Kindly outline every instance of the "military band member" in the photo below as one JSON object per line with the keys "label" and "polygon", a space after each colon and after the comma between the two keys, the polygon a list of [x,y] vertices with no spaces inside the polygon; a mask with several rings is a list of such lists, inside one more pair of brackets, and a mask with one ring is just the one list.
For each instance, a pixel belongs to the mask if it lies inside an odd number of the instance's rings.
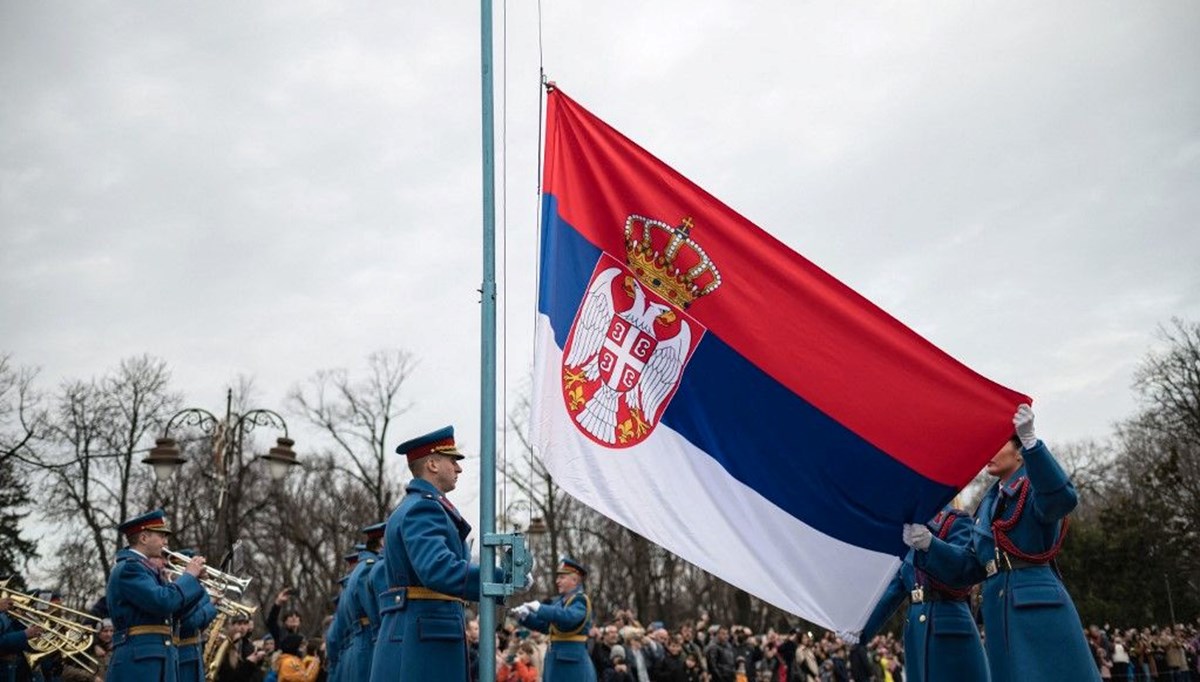
{"label": "military band member", "polygon": [[374,598],[369,596],[367,582],[370,570],[379,560],[379,553],[386,524],[382,522],[365,527],[360,531],[366,536],[366,542],[348,576],[338,605],[337,616],[342,626],[342,650],[339,660],[339,679],[345,682],[369,680],[376,630],[379,622],[372,622],[368,613],[375,611],[374,604],[368,611],[367,600],[374,602]]}
{"label": "military band member", "polygon": [[[975,622],[969,606],[970,584],[960,585],[948,584],[914,566],[914,550],[910,549],[901,566],[885,590],[860,633],[838,633],[848,643],[869,642],[902,603],[909,600],[904,632],[906,682],[943,682],[986,681],[989,677],[988,666]],[[932,535],[953,546],[966,547],[971,539],[972,517],[952,506],[946,506],[927,525]]]}
{"label": "military band member", "polygon": [[[179,660],[179,682],[203,682],[206,678],[206,668],[203,658],[203,650],[204,646],[201,635],[217,616],[217,610],[207,590],[198,602],[176,615],[179,630],[176,642]],[[185,549],[178,552],[188,558],[195,556],[195,550]]]}
{"label": "military band member", "polygon": [[522,625],[549,635],[550,645],[544,660],[545,669],[542,679],[546,682],[596,682],[596,673],[587,649],[587,634],[591,627],[592,607],[582,585],[588,572],[583,565],[567,557],[562,557],[556,572],[556,586],[559,595],[550,605],[532,600],[512,610]]}
{"label": "military band member", "polygon": [[1078,613],[1051,562],[1059,552],[1066,529],[1066,517],[1079,501],[1074,487],[1049,450],[1035,435],[1032,409],[1021,404],[1013,418],[1015,433],[987,465],[987,472],[999,480],[987,493],[978,507],[970,543],[964,548],[934,537],[925,526],[904,526],[904,540],[915,552],[916,567],[961,584],[983,581],[982,606],[986,652],[993,682],[1031,682],[1067,680],[1100,680],[1099,673],[1084,637]]}
{"label": "military band member", "polygon": [[110,682],[175,682],[178,678],[178,653],[173,641],[173,615],[199,601],[206,592],[199,580],[205,565],[204,557],[193,557],[175,582],[168,582],[161,574],[161,556],[171,532],[161,508],[121,523],[117,530],[127,538],[128,546],[117,552],[115,564],[109,576],[106,596],[109,614],[114,624],[113,651],[106,678]]}
{"label": "military band member", "polygon": [[469,675],[465,634],[464,602],[480,600],[480,568],[471,563],[466,539],[472,528],[445,495],[455,488],[464,455],[456,448],[452,426],[400,444],[395,452],[406,456],[413,479],[407,486],[404,497],[386,524],[384,557],[388,586],[380,597],[381,626],[372,666],[372,681],[467,682]]}
{"label": "military band member", "polygon": [[[381,596],[387,592],[388,586],[388,580],[383,552],[385,548],[381,546],[379,559],[364,576],[364,583],[366,588],[364,608],[367,612],[367,616],[373,625],[370,646],[372,656],[369,665],[373,665],[373,652],[378,640],[379,630],[381,622]],[[386,522],[384,526],[386,532]]]}
{"label": "military band member", "polygon": [[45,632],[41,626],[33,625],[26,627],[16,620],[10,617],[7,613],[12,604],[12,600],[6,597],[0,599],[0,682],[16,682],[18,671],[28,670],[22,653],[30,650],[29,640],[37,639]]}
{"label": "military band member", "polygon": [[[345,591],[345,584],[349,577],[349,573],[338,580],[341,591],[333,600],[334,613],[325,632],[327,682],[341,682],[341,653],[343,642],[342,630],[343,626],[337,615],[339,606],[343,598],[347,598]],[[357,552],[354,559],[357,561]]]}

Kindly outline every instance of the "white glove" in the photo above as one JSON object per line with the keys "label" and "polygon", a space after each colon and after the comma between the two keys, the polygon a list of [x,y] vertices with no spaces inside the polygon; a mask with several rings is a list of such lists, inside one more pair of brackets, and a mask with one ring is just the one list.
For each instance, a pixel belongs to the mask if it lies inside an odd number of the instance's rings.
{"label": "white glove", "polygon": [[1034,415],[1030,406],[1026,404],[1021,404],[1014,415],[1013,420],[1015,431],[1024,449],[1031,449],[1037,445],[1038,440],[1034,430]]}
{"label": "white glove", "polygon": [[529,609],[522,605],[517,607],[510,609],[510,613],[517,617],[517,621],[523,621],[530,613]]}
{"label": "white glove", "polygon": [[521,607],[532,613],[536,613],[540,608],[542,604],[538,601],[535,600],[524,603]]}
{"label": "white glove", "polygon": [[928,550],[932,539],[932,535],[929,529],[923,524],[903,524],[903,542],[911,548],[923,551]]}
{"label": "white glove", "polygon": [[852,646],[857,644],[860,639],[860,632],[844,631],[838,631],[834,634],[840,639],[847,644]]}

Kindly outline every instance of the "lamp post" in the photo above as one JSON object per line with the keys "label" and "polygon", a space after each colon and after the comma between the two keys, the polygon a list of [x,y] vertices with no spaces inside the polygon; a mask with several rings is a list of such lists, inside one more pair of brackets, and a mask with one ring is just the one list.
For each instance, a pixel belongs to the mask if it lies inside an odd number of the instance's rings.
{"label": "lamp post", "polygon": [[254,460],[266,460],[272,480],[280,480],[285,477],[290,468],[299,464],[292,448],[294,441],[289,437],[285,420],[275,411],[264,409],[253,409],[237,415],[232,411],[232,389],[228,389],[225,414],[222,419],[202,408],[187,408],[176,413],[168,420],[161,438],[156,439],[156,445],[142,462],[153,467],[157,480],[162,481],[170,479],[176,470],[186,461],[176,441],[170,434],[173,427],[196,427],[212,437],[212,466],[218,489],[216,547],[228,556],[233,539],[228,520],[230,460],[236,460],[239,474],[246,464],[243,460],[243,443],[245,434],[260,426],[281,429],[284,433],[266,455],[255,456]]}
{"label": "lamp post", "polygon": [[528,500],[522,499],[517,499],[507,505],[501,515],[502,522],[507,525],[518,531],[522,530],[520,524],[514,521],[514,517],[511,512],[523,508],[530,514],[529,522],[523,533],[529,536],[535,536],[543,534],[547,532],[547,527],[543,518],[540,516],[534,516],[535,508]]}

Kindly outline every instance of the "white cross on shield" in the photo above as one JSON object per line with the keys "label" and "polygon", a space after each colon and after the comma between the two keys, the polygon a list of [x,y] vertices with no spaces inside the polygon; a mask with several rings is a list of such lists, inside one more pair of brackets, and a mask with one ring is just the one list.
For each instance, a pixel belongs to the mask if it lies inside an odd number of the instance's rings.
{"label": "white cross on shield", "polygon": [[599,355],[599,367],[601,376],[609,387],[619,392],[626,392],[636,387],[641,377],[642,370],[657,346],[657,340],[621,317],[613,315]]}

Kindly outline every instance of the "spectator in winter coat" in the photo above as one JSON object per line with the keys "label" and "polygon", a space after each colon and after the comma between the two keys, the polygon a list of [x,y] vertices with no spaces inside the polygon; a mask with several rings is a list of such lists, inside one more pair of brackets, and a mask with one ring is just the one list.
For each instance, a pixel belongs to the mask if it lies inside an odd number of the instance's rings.
{"label": "spectator in winter coat", "polygon": [[651,671],[651,682],[688,682],[687,668],[683,652],[681,639],[677,636],[668,641],[665,648],[665,654],[653,667]]}

